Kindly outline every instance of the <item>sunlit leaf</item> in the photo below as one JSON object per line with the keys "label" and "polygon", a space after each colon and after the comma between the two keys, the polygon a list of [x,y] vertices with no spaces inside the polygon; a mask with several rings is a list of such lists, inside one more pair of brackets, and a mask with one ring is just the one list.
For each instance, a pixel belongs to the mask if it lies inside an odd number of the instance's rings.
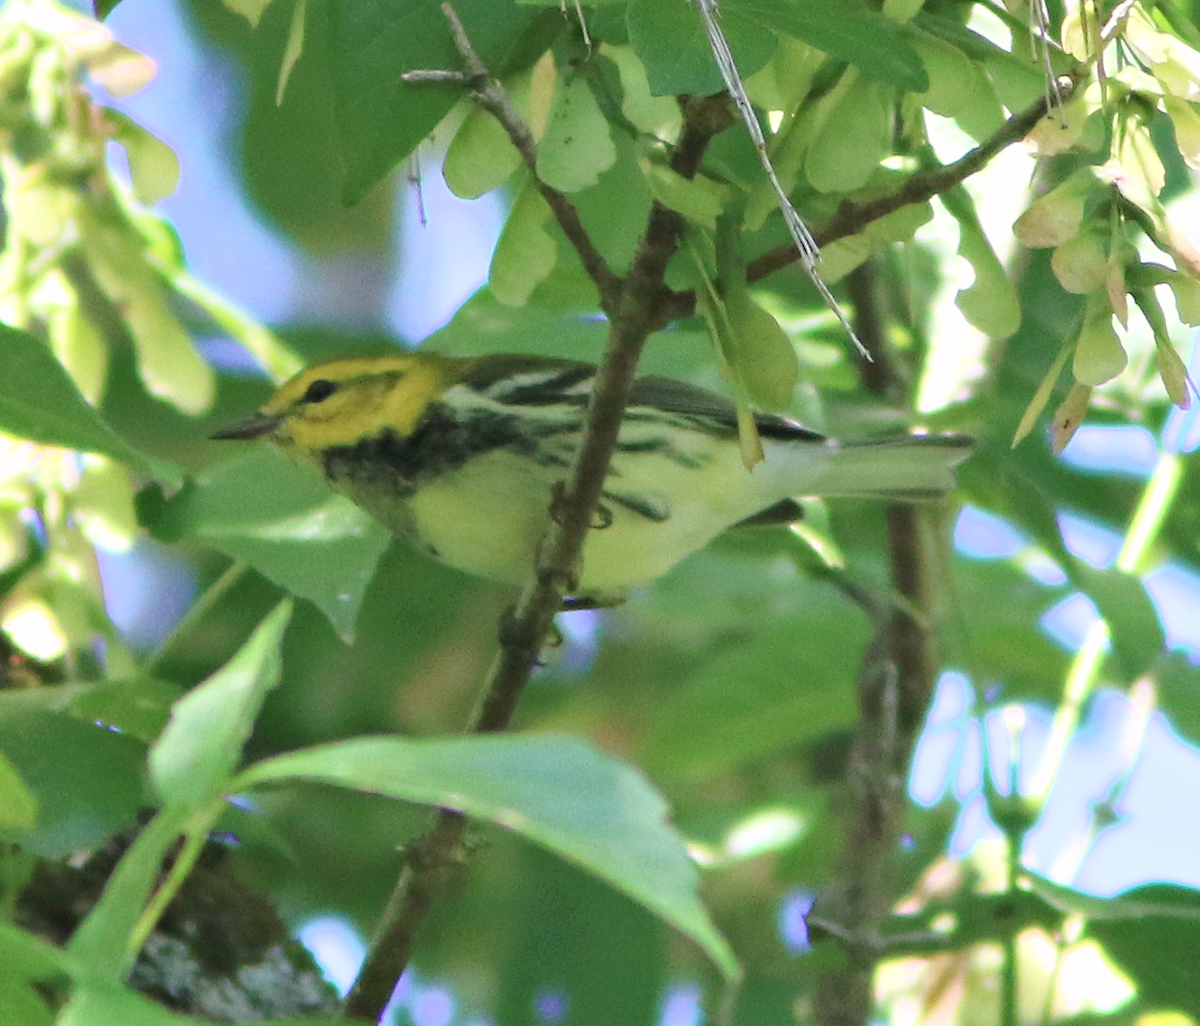
{"label": "sunlit leaf", "polygon": [[1073,373],[1079,383],[1090,386],[1098,386],[1112,379],[1123,371],[1128,361],[1126,352],[1113,326],[1113,314],[1106,294],[1097,294],[1090,299],[1085,311],[1083,324],[1076,342],[1073,364]]}
{"label": "sunlit leaf", "polygon": [[1109,263],[1103,239],[1099,232],[1085,231],[1055,248],[1051,258],[1051,267],[1056,278],[1065,290],[1074,294],[1087,295],[1099,291],[1104,287],[1109,271]]}
{"label": "sunlit leaf", "polygon": [[0,835],[26,832],[34,828],[37,817],[37,799],[22,779],[18,771],[0,748]]}
{"label": "sunlit leaf", "polygon": [[143,512],[143,518],[164,538],[192,537],[248,564],[285,589],[316,604],[344,638],[352,636],[359,606],[380,557],[391,541],[387,530],[344,497],[332,493],[318,475],[308,473],[268,446],[258,445],[238,457],[206,469],[189,488]]}
{"label": "sunlit leaf", "polygon": [[1200,892],[1191,888],[1155,883],[1126,891],[1108,898],[1098,898],[1061,887],[1035,876],[1034,888],[1062,909],[1086,916],[1088,935],[1098,940],[1117,965],[1134,981],[1140,999],[1151,1006],[1178,1009],[1194,1017],[1200,1016],[1200,993],[1196,989],[1193,967],[1200,958]]}
{"label": "sunlit leaf", "polygon": [[815,133],[806,151],[803,168],[805,175],[817,191],[835,193],[853,191],[863,187],[874,170],[891,149],[894,126],[895,89],[888,84],[865,75],[856,68],[846,69],[837,85],[819,101],[814,113]]}
{"label": "sunlit leaf", "polygon": [[[411,0],[397,6],[392,0],[365,0],[351,4],[333,4],[329,9],[328,59],[336,120],[346,172],[344,198],[354,203],[424,139],[462,95],[460,90],[437,84],[400,82],[401,73],[417,70],[463,70],[463,59],[453,44],[450,28],[438,0]],[[506,62],[516,41],[539,12],[534,8],[518,5],[512,0],[456,0],[454,7],[474,47],[492,74],[500,76],[509,72]]]}
{"label": "sunlit leaf", "polygon": [[1086,169],[1073,175],[1064,182],[1036,200],[1020,217],[1014,225],[1014,233],[1025,246],[1037,248],[1058,246],[1075,237],[1083,221],[1086,198],[1095,184],[1091,174]]}
{"label": "sunlit leaf", "polygon": [[413,802],[456,809],[512,830],[591,872],[639,903],[696,942],[729,981],[741,974],[729,946],[716,931],[696,893],[696,871],[678,834],[668,824],[666,803],[638,771],[576,738],[548,735],[440,739],[368,738],[351,740],[277,756],[250,767],[236,783],[242,789],[296,779],[315,780]]}
{"label": "sunlit leaf", "polygon": [[475,199],[504,183],[520,164],[522,158],[494,114],[472,104],[450,143],[442,164],[442,173],[448,187],[453,194],[464,199]]}
{"label": "sunlit leaf", "polygon": [[[4,373],[0,378],[0,430],[42,444],[105,454],[126,463],[143,472],[152,472],[150,462],[113,431],[79,393],[74,384],[46,346],[24,332],[0,324],[0,344],[4,351]],[[158,461],[153,468],[163,473],[172,469]]]}
{"label": "sunlit leaf", "polygon": [[252,28],[256,28],[265,10],[269,7],[273,0],[221,0],[225,7],[231,11],[244,17],[249,23]]}
{"label": "sunlit leaf", "polygon": [[712,229],[730,194],[729,188],[702,175],[686,179],[666,166],[645,160],[641,165],[654,198],[665,206],[682,214],[691,222]]}
{"label": "sunlit leaf", "polygon": [[149,758],[150,774],[159,797],[168,805],[185,808],[197,807],[222,793],[242,755],[242,746],[247,740],[266,694],[279,683],[281,668],[280,644],[291,614],[291,603],[285,600],[257,626],[248,640],[229,662],[173,705],[169,724],[151,748]]}
{"label": "sunlit leaf", "polygon": [[275,98],[277,106],[282,104],[290,76],[304,49],[305,27],[307,0],[295,0],[287,39],[281,63]]}
{"label": "sunlit leaf", "polygon": [[1015,287],[996,255],[980,224],[978,216],[964,188],[960,186],[946,192],[942,198],[948,209],[958,222],[960,231],[959,254],[971,264],[976,280],[967,288],[959,292],[956,302],[969,324],[993,338],[1005,338],[1014,333],[1020,325],[1021,311]]}
{"label": "sunlit leaf", "polygon": [[107,110],[104,115],[112,127],[113,138],[126,150],[134,193],[139,202],[151,206],[172,195],[178,186],[180,171],[179,161],[172,149],[164,142],[120,111]]}
{"label": "sunlit leaf", "polygon": [[516,307],[525,305],[535,287],[550,275],[558,259],[558,242],[546,229],[552,215],[548,205],[531,181],[526,183],[511,210],[495,249],[489,271],[489,289],[500,303]]}
{"label": "sunlit leaf", "polygon": [[545,132],[538,146],[537,168],[539,177],[548,184],[565,192],[576,192],[596,184],[601,174],[613,165],[617,155],[610,128],[585,77],[578,75],[559,81]]}

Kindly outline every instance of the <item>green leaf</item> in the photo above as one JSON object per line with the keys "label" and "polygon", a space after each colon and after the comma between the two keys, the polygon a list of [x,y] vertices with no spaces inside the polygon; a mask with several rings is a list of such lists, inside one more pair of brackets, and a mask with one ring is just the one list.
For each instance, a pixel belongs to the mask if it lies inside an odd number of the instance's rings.
{"label": "green leaf", "polygon": [[442,174],[447,186],[456,197],[469,200],[476,199],[503,184],[521,163],[521,157],[499,120],[489,111],[473,104],[468,111],[447,149],[442,166]]}
{"label": "green leaf", "polygon": [[[853,724],[856,715],[853,682],[869,628],[840,602],[830,602],[826,609],[812,611],[812,618],[799,627],[793,622],[775,623],[706,657],[703,666],[659,708],[642,759],[656,777],[691,783]],[[830,637],[839,637],[836,651],[827,648]]]}
{"label": "green leaf", "polygon": [[[89,980],[85,980],[74,988],[71,998],[56,1021],[56,1026],[186,1026],[195,1026],[197,1019],[170,1011],[167,1007],[130,988]],[[348,1019],[322,1016],[262,1020],[265,1026],[346,1026]]]}
{"label": "green leaf", "polygon": [[1074,559],[1065,569],[1072,582],[1091,598],[1108,625],[1114,654],[1121,664],[1125,679],[1132,681],[1142,674],[1155,660],[1166,646],[1163,628],[1153,604],[1140,578],[1116,569],[1098,569]]}
{"label": "green leaf", "polygon": [[532,735],[418,740],[396,738],[356,739],[281,755],[252,766],[235,783],[241,789],[300,777],[437,807],[452,808],[505,827],[584,868],[639,903],[696,942],[730,982],[741,975],[732,951],[715,929],[697,895],[697,874],[678,833],[668,825],[666,803],[639,772],[574,737]]}
{"label": "green leaf", "polygon": [[386,529],[344,497],[332,492],[318,475],[297,465],[272,447],[259,445],[228,461],[206,468],[191,486],[165,502],[149,517],[153,531],[173,540],[181,535],[205,542],[235,560],[245,562],[284,589],[317,605],[345,641],[351,639],[364,593],[391,538]]}
{"label": "green leaf", "polygon": [[114,109],[104,111],[113,140],[125,148],[135,197],[141,204],[151,206],[172,195],[177,189],[180,176],[179,161],[172,148],[124,113]]}
{"label": "green leaf", "polygon": [[89,723],[115,730],[148,743],[156,738],[167,721],[171,704],[181,696],[182,688],[176,684],[148,677],[136,677],[85,683],[68,683],[47,687],[0,690],[0,717],[31,711],[62,712]]}
{"label": "green leaf", "polygon": [[195,1023],[195,1019],[177,1014],[137,992],[117,985],[107,984],[88,980],[77,985],[56,1021],[56,1026],[96,1026],[119,1023],[123,1026],[188,1026]]}
{"label": "green leaf", "polygon": [[[1128,362],[1128,358],[1120,338],[1113,326],[1113,310],[1108,296],[1100,291],[1089,297],[1085,310],[1083,324],[1076,342],[1072,368],[1076,381],[1086,386],[1098,386],[1114,378],[1124,370]],[[1073,243],[1088,237],[1081,234]]]}
{"label": "green leaf", "polygon": [[0,711],[0,749],[18,772],[38,804],[39,815],[35,831],[20,835],[20,844],[33,853],[55,859],[95,846],[107,837],[132,825],[143,797],[142,770],[145,747],[135,739],[87,724],[65,713],[31,709]]}
{"label": "green leaf", "polygon": [[736,290],[728,297],[727,306],[731,346],[725,346],[722,338],[724,354],[734,372],[736,379],[750,401],[766,410],[784,410],[790,405],[799,375],[799,364],[792,342],[773,316],[759,305],[744,290]]}
{"label": "green leaf", "polygon": [[289,31],[281,63],[275,98],[276,106],[282,105],[291,74],[304,49],[307,0],[295,0]]}
{"label": "green leaf", "polygon": [[879,12],[852,0],[724,0],[720,8],[723,19],[732,11],[777,33],[788,35],[860,68],[863,72],[907,90],[920,92],[929,88],[929,81],[920,57],[908,40],[901,26]]}
{"label": "green leaf", "polygon": [[890,84],[867,77],[856,68],[847,68],[834,88],[817,102],[814,108],[814,133],[805,154],[803,167],[810,184],[821,193],[843,193],[864,188],[882,160],[893,150],[896,92]]}
{"label": "green leaf", "polygon": [[[137,955],[132,942],[134,931],[155,885],[159,880],[167,853],[187,825],[188,810],[174,809],[160,813],[140,832],[123,855],[107,881],[100,898],[71,938],[67,947],[80,966],[77,976],[115,984],[123,979]],[[207,829],[209,820],[196,820],[199,829]]]}
{"label": "green leaf", "polygon": [[[752,298],[745,280],[745,260],[741,251],[742,222],[739,211],[722,215],[716,220],[717,230],[714,245],[705,233],[693,232],[687,244],[697,283],[698,308],[738,390],[742,408],[747,400],[767,409],[783,409],[790,405],[799,374],[799,364],[792,342],[773,316]],[[739,419],[746,418],[741,433],[747,466],[762,459],[762,451],[748,410],[739,409]],[[717,270],[715,282],[709,265],[715,262]]]}
{"label": "green leaf", "polygon": [[179,698],[182,690],[177,684],[150,677],[138,677],[124,680],[107,680],[93,684],[65,685],[56,690],[69,690],[71,694],[66,710],[83,720],[114,729],[148,743],[155,740],[167,723],[172,703]]}
{"label": "green leaf", "polygon": [[[863,5],[845,0],[723,0],[719,9],[720,22],[743,80],[762,68],[772,56],[778,35],[790,36],[857,67],[869,74],[903,89],[920,91],[929,87],[922,61],[898,24]],[[687,92],[712,93],[724,88],[699,13],[681,0],[632,0],[628,13],[629,39],[645,64],[652,92],[658,95]]]}
{"label": "green leaf", "polygon": [[991,447],[983,446],[958,469],[959,481],[970,501],[984,509],[1006,517],[1030,533],[1050,557],[1065,566],[1073,559],[1063,540],[1053,504],[1043,481],[1025,472],[1024,468],[1001,452]]}
{"label": "green leaf", "polygon": [[112,430],[95,409],[88,404],[48,347],[26,332],[0,324],[0,345],[4,352],[4,373],[0,377],[0,430],[41,444],[108,455],[144,473],[154,474],[167,482],[176,482],[180,476],[177,469],[159,461],[151,462]]}
{"label": "green leaf", "polygon": [[6,1026],[53,1026],[55,1018],[44,997],[34,986],[13,978],[6,973],[5,968],[0,968],[0,1013]]}
{"label": "green leaf", "polygon": [[24,981],[43,981],[66,975],[71,971],[72,961],[68,954],[54,945],[7,922],[0,921],[0,972],[9,977]]}
{"label": "green leaf", "polygon": [[242,755],[242,747],[249,736],[265,695],[279,683],[281,671],[280,645],[292,611],[290,599],[280,603],[255,629],[248,641],[224,666],[174,704],[168,725],[149,753],[150,776],[160,797],[169,806],[195,809],[223,793]]}
{"label": "green leaf", "polygon": [[0,833],[18,833],[32,830],[36,823],[37,815],[37,800],[14,765],[0,749]]}
{"label": "green leaf", "polygon": [[1155,681],[1158,708],[1168,716],[1173,727],[1184,737],[1194,743],[1200,741],[1200,669],[1180,651],[1162,653],[1150,671]]}
{"label": "green leaf", "polygon": [[1028,700],[1055,702],[1061,695],[1063,678],[1068,668],[1069,656],[1038,627],[1044,613],[1065,595],[1063,589],[1044,586],[1007,559],[959,559],[953,566],[953,588],[964,622],[973,624],[971,630],[962,640],[966,649],[962,657],[973,678],[985,686],[1000,684],[1000,699],[1006,702]]}
{"label": "green leaf", "polygon": [[716,229],[716,221],[732,191],[728,186],[701,175],[688,179],[664,165],[646,160],[641,165],[651,192],[655,199],[667,207],[681,214],[691,222],[709,229]]}
{"label": "green leaf", "polygon": [[489,289],[497,300],[506,306],[517,307],[525,305],[536,286],[551,274],[558,259],[558,247],[555,238],[546,229],[552,215],[548,205],[532,181],[527,180],[512,207],[494,251],[489,272]]}
{"label": "green leaf", "polygon": [[[329,5],[329,38],[328,57],[334,109],[346,173],[343,192],[346,203],[355,203],[426,137],[464,93],[455,85],[400,82],[402,73],[417,70],[463,70],[463,59],[454,46],[448,22],[437,0],[360,0]],[[494,76],[506,73],[505,59],[538,12],[508,0],[456,0],[454,6],[477,53]]]}
{"label": "green leaf", "polygon": [[918,28],[908,29],[910,38],[918,53],[929,78],[929,88],[917,93],[916,98],[923,106],[944,117],[956,117],[970,99],[975,85],[975,63],[957,46]]}
{"label": "green leaf", "polygon": [[1087,917],[1087,933],[1101,943],[1108,954],[1134,982],[1141,1002],[1146,1006],[1176,1009],[1200,1017],[1200,989],[1196,967],[1200,964],[1200,891],[1179,886],[1154,884],[1129,890],[1113,897],[1101,899],[1070,890],[1038,877],[1033,878],[1034,889],[1060,908]]}
{"label": "green leaf", "polygon": [[608,122],[602,113],[586,77],[581,74],[559,80],[545,132],[538,145],[537,156],[538,175],[546,183],[564,192],[573,193],[597,184],[601,174],[614,164],[617,154]]}
{"label": "green leaf", "polygon": [[259,21],[267,8],[274,0],[222,0],[225,7],[232,12],[245,18],[249,23],[251,28],[257,28]]}
{"label": "green leaf", "polygon": [[973,202],[964,187],[959,185],[943,194],[942,200],[947,209],[958,222],[960,231],[959,254],[970,263],[975,274],[975,282],[958,294],[957,305],[972,326],[995,339],[1007,338],[1017,330],[1021,321],[1021,310],[1015,287],[996,255],[982,228]]}
{"label": "green leaf", "polygon": [[[682,93],[711,94],[725,89],[724,82],[715,62],[701,17],[692,5],[681,0],[631,0],[627,14],[630,43],[645,66],[651,93],[655,95],[673,95]],[[738,0],[726,0],[720,8],[721,24],[741,75],[747,77],[762,68],[772,56],[777,42],[775,34],[744,14]]]}
{"label": "green leaf", "polygon": [[54,1016],[47,1004],[39,985],[56,984],[69,974],[70,958],[66,953],[42,939],[5,922],[0,922],[0,1020],[7,1026],[52,1026]]}

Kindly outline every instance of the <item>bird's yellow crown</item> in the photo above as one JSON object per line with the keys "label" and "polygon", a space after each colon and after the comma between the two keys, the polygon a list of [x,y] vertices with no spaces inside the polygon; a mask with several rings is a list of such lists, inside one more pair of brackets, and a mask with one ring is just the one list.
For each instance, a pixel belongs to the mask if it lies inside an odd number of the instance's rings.
{"label": "bird's yellow crown", "polygon": [[376,434],[385,426],[402,438],[412,432],[429,404],[472,367],[473,360],[426,353],[336,360],[310,367],[286,382],[260,410],[265,432],[281,444],[313,452],[340,445],[349,445]]}

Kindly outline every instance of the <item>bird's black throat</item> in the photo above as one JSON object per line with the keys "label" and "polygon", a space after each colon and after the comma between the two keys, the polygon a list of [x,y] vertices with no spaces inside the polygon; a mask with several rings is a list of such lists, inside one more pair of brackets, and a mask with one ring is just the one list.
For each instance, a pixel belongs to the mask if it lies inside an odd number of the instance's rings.
{"label": "bird's black throat", "polygon": [[531,423],[528,418],[486,410],[472,409],[464,416],[456,416],[445,403],[431,404],[415,430],[405,438],[389,428],[353,444],[325,448],[320,455],[324,475],[333,483],[344,483],[386,485],[388,490],[400,497],[411,496],[421,483],[459,469],[471,459],[504,448],[545,466],[568,467],[571,453],[558,446],[547,446],[546,438],[578,432],[579,424],[562,422]]}

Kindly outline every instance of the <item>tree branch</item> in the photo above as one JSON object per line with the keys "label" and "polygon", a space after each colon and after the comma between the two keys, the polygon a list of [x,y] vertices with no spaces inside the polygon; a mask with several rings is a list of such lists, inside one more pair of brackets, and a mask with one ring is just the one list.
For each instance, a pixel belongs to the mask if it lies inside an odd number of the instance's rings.
{"label": "tree branch", "polygon": [[[812,230],[811,234],[819,247],[859,233],[871,223],[905,206],[924,202],[955,187],[980,170],[1007,146],[1025,137],[1058,102],[1067,103],[1086,76],[1086,68],[1070,76],[1061,86],[1058,99],[1043,97],[1023,111],[1010,117],[991,137],[953,163],[917,172],[894,193],[864,202],[844,201],[832,219]],[[768,251],[747,263],[747,281],[756,282],[798,261],[801,255],[789,242]],[[660,307],[664,323],[692,316],[695,312],[695,292],[670,292]]]}
{"label": "tree branch", "polygon": [[[550,529],[542,544],[535,571],[500,624],[498,653],[468,732],[487,733],[505,729],[566,595],[574,587],[583,543],[600,496],[640,354],[648,336],[660,322],[666,268],[677,247],[684,223],[682,216],[655,201],[629,272],[620,287],[610,324],[608,342],[587,410],[584,434],[568,479],[552,501]],[[410,959],[418,928],[447,881],[471,854],[465,839],[466,816],[456,810],[441,809],[431,830],[408,848],[404,866],[361,971],[346,1001],[347,1016],[376,1023]],[[724,94],[714,97],[683,97],[683,131],[670,163],[673,170],[687,178],[693,177],[712,137],[734,122]]]}
{"label": "tree branch", "polygon": [[597,288],[602,309],[610,320],[614,317],[620,297],[622,283],[593,243],[574,206],[565,195],[542,180],[538,174],[536,145],[530,130],[516,110],[506,90],[491,78],[469,39],[461,21],[450,3],[442,3],[442,10],[450,24],[456,46],[466,66],[467,71],[416,70],[401,75],[401,80],[407,82],[453,82],[465,86],[476,103],[493,115],[505,130],[531,176],[533,183],[549,207],[564,234],[575,249],[587,274]]}
{"label": "tree branch", "polygon": [[[838,924],[837,936],[849,956],[845,965],[822,974],[818,981],[816,1020],[828,1026],[862,1026],[871,1020],[873,972],[883,950],[878,931],[897,899],[891,872],[907,807],[906,783],[911,754],[933,692],[935,668],[929,649],[929,627],[922,613],[929,608],[925,515],[912,504],[890,504],[885,511],[892,579],[897,592],[907,600],[906,608],[895,605],[878,613],[874,636],[861,665],[858,679],[859,725],[847,772],[848,795],[841,867],[844,884],[839,893],[818,901],[821,918]],[[895,400],[907,389],[901,372],[885,345],[884,318],[878,304],[874,266],[870,261],[851,272],[846,283],[853,297],[857,332],[874,359],[861,365],[864,388],[872,394]]]}
{"label": "tree branch", "polygon": [[[1025,110],[1012,116],[991,136],[977,147],[950,164],[917,172],[894,194],[859,203],[844,201],[833,218],[813,231],[813,236],[819,246],[859,233],[870,223],[905,206],[924,202],[960,184],[988,164],[999,152],[1028,135],[1056,104],[1068,102],[1086,75],[1081,71],[1062,84],[1057,101],[1044,96]],[[771,250],[752,260],[747,266],[747,279],[752,282],[759,280],[795,262],[800,256],[791,245],[784,245]]]}

